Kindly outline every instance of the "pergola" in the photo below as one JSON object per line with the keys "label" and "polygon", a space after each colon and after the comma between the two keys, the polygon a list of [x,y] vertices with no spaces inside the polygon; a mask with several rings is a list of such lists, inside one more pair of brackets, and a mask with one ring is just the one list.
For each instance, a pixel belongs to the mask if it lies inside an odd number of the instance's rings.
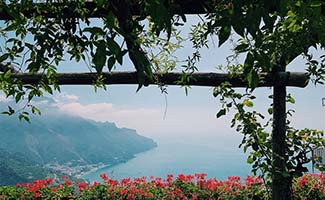
{"label": "pergola", "polygon": [[[308,82],[308,77],[306,73],[294,72],[285,72],[285,66],[281,66],[277,72],[261,74],[262,79],[258,87],[273,87],[273,128],[272,147],[274,163],[273,167],[281,171],[285,171],[285,161],[281,158],[285,157],[286,120],[286,86],[305,88]],[[216,73],[190,73],[191,78],[188,84],[195,86],[218,86],[225,82],[229,82],[232,87],[248,87],[248,83],[239,76],[234,77],[228,74]],[[174,0],[176,9],[175,14],[205,14],[211,11],[211,8],[219,1],[207,0],[203,1],[199,0],[189,1],[191,0]],[[97,80],[98,73],[59,73],[57,76],[57,83],[60,85],[91,85]],[[101,74],[104,79],[103,83],[108,85],[119,84],[139,84],[136,72],[110,72]],[[177,85],[182,73],[173,72],[175,73],[158,74],[156,73],[152,74],[155,78],[146,84],[156,84]],[[90,1],[85,3],[85,7],[88,11],[86,17],[91,18],[98,18],[102,17],[111,9],[109,5],[104,8],[96,9],[96,4]],[[15,73],[11,76],[18,79],[24,84],[36,84],[41,81],[44,74]],[[283,199],[283,188],[280,181],[273,177],[273,195],[272,199]],[[44,9],[38,10],[31,9],[22,11],[26,17],[30,17],[35,11],[46,17],[51,18],[55,16],[46,9],[46,4],[38,3],[40,5],[44,5]],[[73,17],[79,17],[73,11],[75,6],[72,1],[65,5],[64,15],[68,18]],[[5,9],[0,12],[0,20],[8,20],[12,19],[11,15]],[[141,8],[135,6],[131,9],[134,15],[141,13]]]}

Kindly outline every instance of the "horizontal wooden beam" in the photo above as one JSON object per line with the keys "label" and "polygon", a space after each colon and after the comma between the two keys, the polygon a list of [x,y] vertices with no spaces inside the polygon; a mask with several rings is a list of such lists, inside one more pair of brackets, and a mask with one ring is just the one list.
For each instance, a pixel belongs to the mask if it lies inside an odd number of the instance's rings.
{"label": "horizontal wooden beam", "polygon": [[[207,86],[214,87],[228,81],[232,87],[246,87],[249,85],[243,79],[222,73],[212,73],[196,72],[198,73],[187,74],[190,78],[187,85],[194,86]],[[308,77],[306,73],[296,72],[282,72],[275,74],[261,74],[262,80],[258,86],[259,87],[267,87],[283,85],[304,88],[308,83]],[[91,85],[96,82],[98,75],[97,73],[59,73],[57,76],[57,83],[60,85]],[[136,72],[111,72],[101,74],[104,79],[103,83],[109,85],[139,84]],[[175,72],[171,73],[161,74],[154,73],[152,81],[148,81],[149,85],[153,84],[176,85],[180,85],[179,81],[184,74],[180,72]],[[24,84],[37,84],[41,82],[41,80],[46,80],[46,76],[43,74],[39,74],[17,73],[10,76],[19,80]]]}
{"label": "horizontal wooden beam", "polygon": [[[204,14],[211,10],[213,4],[216,2],[212,0],[175,0],[173,6],[174,4],[175,11],[174,9],[175,14]],[[45,16],[43,17],[51,18],[55,17],[57,13],[52,13],[48,8],[47,3],[35,3],[35,5],[39,5],[40,9],[32,8],[26,9],[23,7],[17,7],[17,12],[23,13],[26,17],[30,18],[35,14]],[[85,3],[84,9],[88,12],[86,12],[85,17],[90,18],[98,18],[106,16],[111,9],[108,0],[108,4],[100,8],[98,8],[96,3],[90,1]],[[76,4],[72,1],[61,3],[51,3],[51,5],[55,5],[56,7],[60,7],[64,8],[61,14],[65,17],[69,18],[74,17],[78,18],[79,16],[74,11],[76,8]],[[12,19],[12,17],[5,7],[0,8],[0,20],[8,20]],[[139,15],[143,12],[139,4],[134,4],[132,8],[130,9],[133,15]]]}

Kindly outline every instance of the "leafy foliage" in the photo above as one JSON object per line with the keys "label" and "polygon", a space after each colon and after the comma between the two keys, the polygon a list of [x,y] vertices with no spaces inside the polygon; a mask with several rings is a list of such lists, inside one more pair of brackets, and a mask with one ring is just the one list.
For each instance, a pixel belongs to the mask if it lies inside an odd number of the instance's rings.
{"label": "leafy foliage", "polygon": [[[117,64],[122,65],[125,56],[128,55],[138,73],[139,89],[149,80],[153,79],[152,74],[152,64],[150,60],[144,47],[150,46],[149,41],[144,36],[156,37],[160,42],[159,44],[151,40],[157,46],[162,46],[167,52],[170,38],[174,35],[172,25],[181,19],[186,20],[184,15],[180,18],[175,16],[169,0],[163,1],[148,0],[144,1],[110,1],[109,5],[103,1],[95,1],[95,10],[109,6],[113,9],[101,18],[102,26],[94,26],[87,16],[90,12],[85,6],[85,1],[73,1],[66,4],[49,2],[36,4],[31,1],[12,1],[6,2],[2,1],[0,6],[9,14],[12,19],[6,21],[1,30],[1,34],[5,41],[5,45],[1,48],[0,63],[11,63],[15,70],[2,70],[5,72],[0,74],[0,88],[7,97],[13,97],[18,102],[25,102],[24,110],[29,107],[34,114],[35,108],[31,103],[33,97],[41,96],[45,93],[53,94],[53,90],[59,91],[60,87],[56,82],[57,67],[67,59],[86,62],[90,70],[95,70],[99,75],[95,86],[105,87],[100,79],[100,72],[113,70]],[[17,80],[11,79],[11,74],[20,72],[41,73],[46,75],[38,85],[23,85]],[[141,15],[135,18],[132,15],[131,6],[138,6],[143,9]],[[19,109],[20,119],[28,120],[28,114]],[[163,32],[167,33],[167,39],[160,39],[159,35]],[[150,23],[150,30],[142,24]],[[44,10],[53,17],[44,16]],[[10,110],[4,114],[13,114]]]}
{"label": "leafy foliage", "polygon": [[[179,11],[175,0],[147,0],[139,1],[117,0],[107,1],[98,0],[93,2],[97,11],[108,6],[111,11],[101,15],[103,26],[94,26],[88,16],[90,11],[84,6],[86,1],[73,1],[68,4],[52,3],[35,4],[31,1],[1,1],[0,7],[8,13],[12,19],[7,21],[0,32],[5,39],[5,45],[1,48],[0,63],[10,62],[15,65],[15,70],[8,68],[0,74],[0,88],[5,94],[19,102],[25,101],[25,108],[29,108],[34,113],[40,113],[30,102],[34,98],[59,89],[56,79],[58,65],[67,58],[86,62],[91,70],[95,70],[99,75],[95,86],[101,86],[103,82],[100,75],[105,70],[112,71],[117,64],[122,64],[124,57],[128,55],[138,73],[139,88],[148,85],[148,80],[153,80],[152,70],[167,72],[175,69],[177,59],[167,57],[177,48],[181,48],[181,39],[176,28],[186,22],[186,16]],[[241,146],[246,150],[252,149],[247,161],[253,164],[253,172],[259,169],[268,176],[277,172],[269,168],[273,165],[270,153],[272,135],[269,131],[272,118],[264,119],[266,117],[253,109],[254,90],[263,79],[261,72],[273,73],[285,70],[286,66],[298,56],[302,55],[306,58],[308,75],[316,83],[322,83],[324,78],[324,58],[314,59],[310,53],[310,47],[324,49],[325,41],[325,29],[324,2],[316,0],[259,1],[253,0],[221,0],[216,3],[208,1],[211,5],[206,15],[199,17],[203,20],[193,26],[189,39],[192,43],[193,51],[187,58],[182,66],[184,74],[178,84],[184,86],[187,92],[190,74],[198,70],[197,64],[201,59],[200,50],[208,46],[210,37],[218,37],[218,47],[229,41],[233,41],[232,34],[236,34],[239,38],[234,44],[234,54],[230,55],[235,62],[238,56],[244,56],[244,62],[239,64],[230,62],[224,69],[235,76],[240,73],[242,78],[249,86],[244,93],[235,92],[227,82],[214,90],[214,96],[221,96],[222,109],[217,113],[217,117],[223,116],[233,107],[236,112],[231,125],[244,135]],[[308,157],[310,151],[315,148],[324,146],[323,132],[309,129],[296,130],[290,126],[288,121],[286,129],[287,137],[285,144],[286,158],[280,158],[286,161],[286,170],[280,174],[291,181],[294,177],[299,176],[306,170],[302,165],[314,159]],[[10,77],[20,71],[46,74],[45,78],[38,85],[25,85]],[[29,120],[27,111],[18,110],[20,119]],[[11,115],[18,112],[9,106],[6,114]],[[42,9],[52,14],[51,18],[43,16]],[[157,46],[158,54],[147,50]],[[28,17],[23,11],[34,10]],[[288,102],[294,103],[294,98],[287,96]],[[138,9],[138,15],[134,16],[134,9]],[[272,115],[273,111],[270,107],[267,111]],[[292,111],[288,111],[287,115],[292,115]],[[159,67],[162,62],[163,70]]]}
{"label": "leafy foliage", "polygon": [[[272,155],[272,136],[269,132],[271,129],[273,119],[265,120],[266,117],[262,114],[252,109],[255,98],[250,92],[242,94],[237,92],[233,89],[229,88],[229,85],[226,83],[221,86],[214,89],[214,96],[220,96],[222,107],[217,114],[217,119],[229,112],[232,107],[235,107],[236,113],[235,113],[231,122],[231,127],[236,128],[237,131],[243,134],[243,139],[240,145],[244,150],[244,152],[250,152],[246,162],[252,165],[252,171],[255,175],[262,173],[266,183],[271,181],[272,174],[277,173],[272,168],[274,159]],[[308,129],[297,130],[290,126],[290,120],[287,119],[286,150],[285,148],[286,156],[284,159],[286,162],[286,172],[280,176],[290,177],[290,181],[295,177],[303,176],[301,175],[309,170],[303,165],[313,162],[320,170],[324,170],[319,158],[311,157],[313,150],[325,147],[325,140],[323,131]],[[291,103],[296,102],[289,94],[287,97],[287,101]],[[271,107],[266,110],[269,115],[273,114],[273,110]],[[293,110],[288,110],[287,115],[288,117],[292,115]]]}

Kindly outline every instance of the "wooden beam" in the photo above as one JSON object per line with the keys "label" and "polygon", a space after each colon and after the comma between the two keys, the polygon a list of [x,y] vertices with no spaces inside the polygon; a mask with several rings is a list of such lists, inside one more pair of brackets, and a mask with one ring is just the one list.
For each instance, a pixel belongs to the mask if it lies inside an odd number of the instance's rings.
{"label": "wooden beam", "polygon": [[[175,14],[205,14],[212,9],[216,1],[208,0],[175,0],[173,6]],[[17,6],[17,12],[23,13],[26,17],[30,18],[35,14],[41,15],[47,18],[51,18],[55,17],[57,13],[52,13],[48,8],[48,4],[44,3],[35,3],[35,5],[39,5],[40,9],[36,9],[36,7],[31,8],[27,9],[23,7],[19,7],[19,3]],[[85,3],[84,9],[87,11],[85,17],[90,18],[97,18],[104,17],[111,9],[109,2],[104,7],[98,8],[95,2],[89,1]],[[72,1],[61,3],[51,3],[51,5],[55,5],[56,7],[60,7],[64,8],[63,11],[62,16],[69,18],[74,17],[78,18],[79,17],[74,11],[77,5]],[[0,20],[8,20],[13,19],[11,15],[7,11],[6,7],[0,8]],[[133,15],[140,15],[143,11],[139,4],[134,4],[132,8],[130,9]]]}
{"label": "wooden beam", "polygon": [[[191,77],[189,80],[188,85],[193,86],[207,86],[214,87],[219,85],[224,82],[229,82],[234,87],[247,87],[248,84],[239,77],[234,77],[228,74],[220,73],[210,73],[199,72],[191,74],[186,74]],[[258,87],[267,87],[283,85],[303,88],[308,84],[308,77],[306,73],[294,72],[280,72],[275,74],[261,74],[262,80]],[[57,76],[57,83],[60,85],[90,85],[94,84],[98,76],[98,73],[59,73]],[[111,72],[109,73],[102,73],[104,80],[103,82],[108,85],[125,84],[139,84],[136,72]],[[184,74],[180,72],[174,72],[172,73],[160,74],[154,73],[153,77],[153,81],[148,81],[147,84],[180,85],[179,81]],[[46,81],[46,76],[42,74],[15,73],[10,76],[19,80],[24,84],[38,84],[42,79]]]}
{"label": "wooden beam", "polygon": [[[221,1],[215,0],[173,0],[173,9],[174,14],[206,14],[212,11]],[[39,6],[38,8],[34,7],[30,8],[26,8],[18,3],[16,6],[16,11],[21,13],[28,18],[32,17],[34,14],[41,15],[47,18],[51,18],[55,17],[57,13],[52,13],[48,8],[48,3],[39,3],[33,3]],[[83,8],[86,12],[84,17],[91,18],[100,18],[105,16],[111,9],[109,2],[105,5],[99,8],[95,2],[91,1],[86,1]],[[62,3],[61,2],[57,3],[53,2],[50,4],[56,7],[62,7],[65,9],[61,13],[63,17],[71,18],[72,17],[79,18],[80,16],[75,13],[76,5],[75,1],[66,1]],[[0,20],[10,20],[14,18],[8,12],[6,6],[3,5],[3,3],[0,3]],[[140,6],[139,3],[135,3],[130,10],[131,10],[132,14],[136,16],[140,15],[143,11],[143,7]],[[321,10],[322,14],[325,15],[325,5],[322,5]],[[278,8],[269,8],[274,11]]]}

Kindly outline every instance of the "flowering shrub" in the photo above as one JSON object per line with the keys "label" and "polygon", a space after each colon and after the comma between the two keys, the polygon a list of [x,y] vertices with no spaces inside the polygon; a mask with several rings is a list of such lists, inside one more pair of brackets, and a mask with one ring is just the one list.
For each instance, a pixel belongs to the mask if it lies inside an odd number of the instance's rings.
{"label": "flowering shrub", "polygon": [[[132,179],[126,178],[119,181],[110,178],[104,174],[101,173],[102,183],[95,182],[91,184],[80,182],[71,182],[67,177],[63,177],[61,183],[55,184],[52,179],[38,180],[31,183],[17,184],[17,186],[8,186],[0,187],[0,199],[76,199],[80,200],[105,199],[124,199],[128,200],[139,199],[188,199],[192,200],[205,199],[227,199],[245,200],[252,199],[256,200],[261,199],[268,199],[269,195],[265,186],[261,178],[258,177],[248,176],[242,181],[239,176],[230,176],[227,180],[221,181],[214,178],[210,179],[206,179],[206,174],[202,173],[201,174],[189,175],[180,174],[175,177],[172,174],[168,174],[165,179],[154,177],[147,178],[145,177]],[[300,178],[294,180],[293,188],[294,192],[294,199],[325,199],[325,174],[307,174]]]}
{"label": "flowering shrub", "polygon": [[299,178],[295,179],[293,184],[294,194],[294,199],[305,200],[309,199],[318,200],[324,200],[325,198],[325,173],[320,173],[322,174],[307,174]]}

